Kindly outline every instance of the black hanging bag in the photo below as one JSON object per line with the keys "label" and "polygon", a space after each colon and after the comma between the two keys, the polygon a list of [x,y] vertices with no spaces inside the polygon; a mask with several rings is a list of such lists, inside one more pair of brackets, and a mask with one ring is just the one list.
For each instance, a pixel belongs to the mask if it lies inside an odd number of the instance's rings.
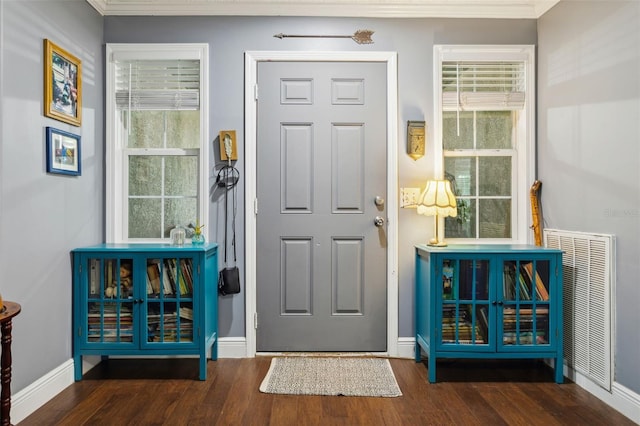
{"label": "black hanging bag", "polygon": [[[236,252],[235,224],[236,208],[236,199],[235,188],[238,181],[238,176],[233,174],[237,173],[236,169],[230,166],[224,166],[220,173],[224,173],[224,179],[217,184],[225,188],[225,219],[224,224],[225,228],[224,249],[224,266],[220,272],[219,277],[218,288],[221,295],[235,294],[240,293],[240,276],[238,267],[235,266],[237,261]],[[233,211],[232,226],[232,239],[231,243],[233,247],[234,266],[227,266],[228,229],[228,192],[232,190],[232,207]]]}

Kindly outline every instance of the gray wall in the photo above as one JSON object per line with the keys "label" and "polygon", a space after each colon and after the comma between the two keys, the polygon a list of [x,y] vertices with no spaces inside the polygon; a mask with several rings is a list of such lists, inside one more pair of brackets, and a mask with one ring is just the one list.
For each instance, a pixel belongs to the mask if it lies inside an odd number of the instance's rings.
{"label": "gray wall", "polygon": [[[70,250],[75,247],[100,242],[103,238],[104,207],[103,102],[103,63],[102,46],[103,18],[83,0],[59,1],[0,1],[0,97],[2,108],[0,115],[0,290],[4,298],[21,304],[22,312],[13,320],[13,373],[12,388],[14,394],[71,358],[71,275]],[[75,127],[43,116],[43,41],[45,37],[81,59],[83,68],[82,94],[83,98],[82,127]],[[82,177],[47,175],[45,165],[45,129],[47,125],[81,135],[82,163]]]}
{"label": "gray wall", "polygon": [[[437,43],[462,43],[535,44],[539,36],[539,177],[545,184],[542,192],[546,226],[573,230],[614,233],[618,236],[616,339],[616,380],[634,391],[640,392],[638,309],[640,289],[637,285],[640,229],[639,121],[640,7],[636,2],[562,2],[538,20],[379,19],[219,17],[101,17],[83,1],[0,1],[1,52],[0,79],[2,142],[0,146],[0,291],[5,298],[22,303],[23,311],[14,322],[14,366],[12,388],[16,392],[71,358],[71,276],[69,252],[74,247],[102,242],[104,217],[103,42],[206,42],[210,44],[211,105],[210,132],[213,138],[221,129],[237,129],[240,143],[238,168],[243,172],[243,53],[248,50],[381,50],[398,52],[399,127],[403,136],[407,120],[427,120],[428,130],[428,154],[416,163],[405,155],[404,137],[399,138],[399,187],[421,186],[433,173],[431,136],[433,127],[432,46]],[[42,116],[42,41],[46,37],[80,57],[83,62],[83,125],[78,128]],[[413,336],[413,245],[429,238],[432,223],[410,210],[400,210],[399,242],[400,336]],[[65,177],[45,174],[44,129],[47,125],[82,135],[82,177]],[[244,294],[221,298],[221,336],[244,336]],[[347,39],[275,39],[273,34],[351,34],[362,27],[374,30],[374,44],[361,46]],[[207,238],[218,241],[222,235],[220,204],[214,194]],[[606,209],[592,204],[606,195],[612,200]],[[244,231],[239,220],[238,247],[242,254]],[[239,189],[239,218],[243,217],[243,185]]]}
{"label": "gray wall", "polygon": [[539,177],[543,184],[541,193],[546,227],[578,231],[616,234],[617,276],[615,299],[615,380],[635,392],[640,393],[640,334],[637,329],[640,322],[640,286],[637,281],[640,274],[640,130],[640,3],[636,1],[606,1],[572,2],[563,1],[539,19],[538,132]]}
{"label": "gray wall", "polygon": [[[432,152],[433,146],[430,139],[433,126],[432,48],[435,43],[457,43],[536,44],[536,22],[531,20],[378,19],[252,17],[105,17],[104,42],[206,42],[210,44],[210,126],[212,138],[222,129],[237,129],[240,143],[238,167],[243,175],[244,106],[243,102],[244,64],[244,52],[252,50],[398,51],[399,126],[402,135],[398,148],[399,187],[423,187],[427,178],[433,177],[433,156],[428,154],[422,160],[414,161],[406,155],[404,134],[407,120],[426,120],[428,127],[428,152]],[[413,245],[426,241],[432,232],[431,221],[416,214],[414,210],[401,210],[399,218],[399,336],[413,336]],[[244,336],[244,294],[220,298],[220,336]],[[276,39],[273,34],[352,34],[359,29],[370,29],[375,31],[372,45],[359,45],[348,39]],[[214,198],[210,219],[214,225],[207,231],[209,239],[219,241],[222,235],[220,203]],[[241,254],[244,250],[242,221],[238,220],[238,248]],[[244,217],[244,192],[241,185],[238,195],[240,199],[238,218]]]}

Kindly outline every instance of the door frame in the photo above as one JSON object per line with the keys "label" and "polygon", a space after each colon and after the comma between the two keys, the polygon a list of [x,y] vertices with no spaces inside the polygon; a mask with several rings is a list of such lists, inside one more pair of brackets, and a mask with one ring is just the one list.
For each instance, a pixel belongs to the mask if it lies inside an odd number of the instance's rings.
{"label": "door frame", "polygon": [[256,357],[256,333],[257,311],[256,289],[257,231],[257,172],[257,66],[260,61],[298,61],[302,62],[323,61],[356,62],[379,62],[386,63],[387,79],[387,225],[387,350],[386,354],[390,356],[398,356],[398,205],[398,192],[397,152],[398,148],[397,53],[384,51],[364,52],[338,51],[334,52],[276,51],[245,51],[245,153],[245,267],[245,295],[246,357]]}

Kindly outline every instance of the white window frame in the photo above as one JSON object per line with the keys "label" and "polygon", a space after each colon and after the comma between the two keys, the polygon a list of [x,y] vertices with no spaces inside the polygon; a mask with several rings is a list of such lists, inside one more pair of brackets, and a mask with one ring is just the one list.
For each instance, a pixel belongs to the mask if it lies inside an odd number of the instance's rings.
{"label": "white window frame", "polygon": [[[524,109],[518,112],[518,118],[514,128],[516,143],[514,161],[518,171],[514,171],[512,192],[513,198],[512,225],[512,235],[510,239],[466,238],[447,238],[448,243],[467,243],[471,242],[496,243],[529,244],[533,241],[529,226],[531,222],[531,213],[528,205],[530,185],[535,181],[536,160],[535,149],[535,95],[535,46],[531,45],[435,45],[433,53],[434,76],[434,173],[436,178],[444,179],[444,157],[442,127],[443,118],[442,89],[442,63],[446,61],[523,61],[525,65],[526,92]],[[440,218],[439,226],[444,230],[444,219]]]}
{"label": "white window frame", "polygon": [[[198,218],[201,225],[207,226],[209,219],[208,209],[209,163],[209,126],[208,122],[209,110],[208,69],[209,63],[208,56],[209,46],[205,43],[167,44],[128,43],[124,44],[113,43],[106,45],[106,165],[106,215],[106,243],[139,243],[168,241],[168,238],[145,239],[129,240],[127,236],[128,226],[128,205],[127,194],[128,176],[126,166],[126,150],[123,144],[123,138],[119,134],[121,130],[118,124],[115,94],[116,68],[113,55],[120,59],[147,59],[151,60],[164,59],[170,60],[187,59],[198,59],[200,63],[200,130],[198,192]],[[162,151],[156,149],[152,155],[175,153],[175,148]],[[194,150],[180,150],[192,155]]]}

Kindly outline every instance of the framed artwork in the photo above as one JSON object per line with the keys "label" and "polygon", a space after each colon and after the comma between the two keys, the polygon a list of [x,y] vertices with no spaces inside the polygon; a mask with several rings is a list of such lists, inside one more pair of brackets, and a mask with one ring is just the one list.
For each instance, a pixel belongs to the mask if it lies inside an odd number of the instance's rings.
{"label": "framed artwork", "polygon": [[46,127],[46,153],[47,173],[51,173],[80,176],[81,174],[81,165],[80,136],[50,127]]}
{"label": "framed artwork", "polygon": [[76,126],[81,126],[82,95],[81,86],[81,61],[76,57],[47,39],[44,39],[44,112],[45,116]]}

